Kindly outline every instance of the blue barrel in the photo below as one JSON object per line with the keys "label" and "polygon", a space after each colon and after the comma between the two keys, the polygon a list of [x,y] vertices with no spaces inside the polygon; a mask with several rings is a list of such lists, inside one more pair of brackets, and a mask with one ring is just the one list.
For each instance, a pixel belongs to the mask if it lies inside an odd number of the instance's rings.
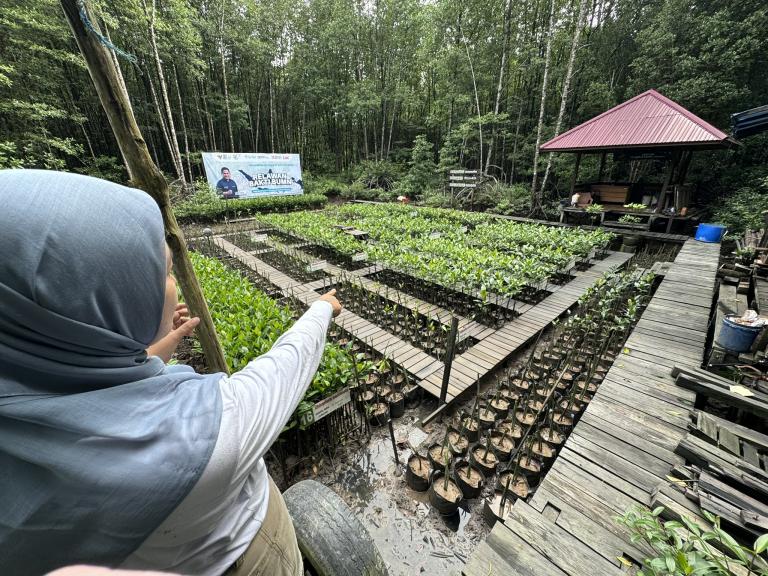
{"label": "blue barrel", "polygon": [[745,352],[750,349],[757,335],[763,329],[760,327],[751,327],[738,324],[732,320],[735,316],[731,315],[724,318],[721,330],[717,339],[718,344],[729,351],[736,352]]}
{"label": "blue barrel", "polygon": [[703,223],[698,225],[694,240],[710,243],[716,243],[720,242],[727,231],[726,227],[721,225]]}

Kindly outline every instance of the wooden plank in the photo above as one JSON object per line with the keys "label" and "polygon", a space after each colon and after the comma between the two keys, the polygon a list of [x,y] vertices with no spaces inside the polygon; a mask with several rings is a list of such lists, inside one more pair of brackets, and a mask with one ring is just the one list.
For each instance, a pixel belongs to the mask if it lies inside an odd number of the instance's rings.
{"label": "wooden plank", "polygon": [[510,514],[505,521],[505,525],[540,553],[551,561],[556,567],[572,576],[593,576],[597,574],[604,576],[622,576],[622,571],[617,567],[618,562],[611,563],[557,525],[549,522],[522,500],[518,500],[513,507]]}
{"label": "wooden plank", "polygon": [[747,397],[731,392],[727,389],[705,382],[698,381],[684,374],[680,374],[676,379],[676,383],[680,386],[711,398],[715,398],[725,403],[739,408],[763,418],[768,418],[768,403],[757,399],[763,396],[755,391],[755,398],[751,397]]}
{"label": "wooden plank", "polygon": [[[557,465],[561,460],[569,463],[588,473],[593,478],[583,486],[585,490],[591,490],[590,485],[596,480],[600,480],[626,495],[636,502],[648,505],[650,501],[649,493],[658,481],[646,478],[644,483],[633,478],[634,482],[624,478],[618,471],[608,468],[608,464],[603,460],[604,452],[600,450],[588,449],[575,442],[571,445],[576,449],[570,447],[570,437],[565,446],[562,450],[553,467]],[[610,466],[617,465],[614,460]],[[587,453],[586,457],[582,452]]]}
{"label": "wooden plank", "polygon": [[623,556],[630,558],[638,564],[653,553],[651,548],[642,542],[635,544],[630,543],[630,532],[614,521],[616,513],[587,494],[560,496],[555,483],[548,483],[538,488],[529,504],[539,512],[554,508],[557,512],[556,524],[581,541],[610,562],[615,562],[618,557]]}
{"label": "wooden plank", "polygon": [[546,558],[539,553],[524,540],[515,534],[501,523],[497,523],[491,533],[485,541],[479,545],[461,572],[465,576],[569,576],[555,566]]}

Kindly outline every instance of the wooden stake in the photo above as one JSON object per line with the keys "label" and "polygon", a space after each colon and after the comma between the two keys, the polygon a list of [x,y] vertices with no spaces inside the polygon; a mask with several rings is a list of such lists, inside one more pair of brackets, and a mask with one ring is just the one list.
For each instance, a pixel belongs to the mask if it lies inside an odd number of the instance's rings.
{"label": "wooden stake", "polygon": [[125,161],[132,184],[148,193],[157,203],[161,211],[165,227],[166,240],[173,254],[175,275],[179,282],[183,296],[193,314],[200,317],[201,322],[196,330],[210,371],[229,373],[209,310],[191,264],[183,234],[176,221],[170,202],[167,182],[149,154],[146,143],[137,124],[127,95],[121,87],[117,71],[109,52],[94,35],[89,33],[81,19],[77,0],[59,0],[65,15],[88,68],[89,73]]}

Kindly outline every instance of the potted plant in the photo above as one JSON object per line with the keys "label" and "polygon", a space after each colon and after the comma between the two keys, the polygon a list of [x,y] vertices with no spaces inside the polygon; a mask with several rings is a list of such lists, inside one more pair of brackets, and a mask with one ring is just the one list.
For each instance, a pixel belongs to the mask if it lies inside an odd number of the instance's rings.
{"label": "potted plant", "polygon": [[477,497],[481,494],[484,484],[484,477],[480,470],[467,461],[461,459],[456,461],[454,468],[454,478],[465,499],[472,499]]}
{"label": "potted plant", "polygon": [[421,455],[409,444],[412,453],[407,462],[406,471],[406,483],[412,489],[419,492],[423,492],[429,489],[430,479],[432,471],[432,467],[428,458]]}
{"label": "potted plant", "polygon": [[430,502],[440,515],[449,516],[457,512],[459,505],[464,497],[461,490],[454,480],[451,479],[449,474],[451,458],[449,451],[446,451],[446,456],[441,470],[436,470],[432,476],[432,481],[428,492]]}

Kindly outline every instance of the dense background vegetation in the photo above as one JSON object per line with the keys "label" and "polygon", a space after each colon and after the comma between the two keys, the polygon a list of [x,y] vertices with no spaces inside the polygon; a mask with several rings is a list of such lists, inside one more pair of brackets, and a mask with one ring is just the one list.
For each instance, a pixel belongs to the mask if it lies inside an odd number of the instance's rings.
{"label": "dense background vegetation", "polygon": [[[728,129],[729,114],[768,102],[768,9],[762,0],[437,0],[425,3],[418,0],[274,0],[266,3],[249,0],[119,0],[89,4],[96,28],[136,59],[118,58],[127,91],[154,158],[171,179],[190,182],[202,175],[199,150],[299,152],[302,156],[309,191],[362,195],[423,194],[443,188],[448,167],[481,168],[500,183],[485,190],[481,204],[511,211],[524,208],[532,183],[535,144],[582,121],[648,88],[655,88],[722,129]],[[0,8],[0,167],[21,166],[76,170],[118,180],[125,179],[119,152],[57,1],[51,0],[8,0]],[[757,136],[735,151],[698,154],[690,177],[704,186],[705,200],[741,189],[758,190],[767,174],[766,136]],[[538,181],[550,197],[562,196],[569,183],[573,157],[555,156],[547,177],[547,157],[538,160]],[[597,173],[596,162],[588,158],[581,164],[585,179]]]}

